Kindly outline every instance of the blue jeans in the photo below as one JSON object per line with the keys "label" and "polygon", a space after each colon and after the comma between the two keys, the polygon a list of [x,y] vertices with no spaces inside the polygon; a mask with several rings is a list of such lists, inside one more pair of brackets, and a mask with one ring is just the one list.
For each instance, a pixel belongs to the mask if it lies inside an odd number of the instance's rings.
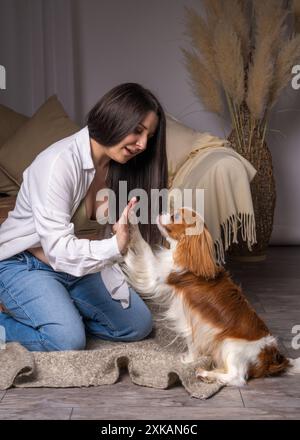
{"label": "blue jeans", "polygon": [[122,341],[137,341],[145,338],[152,331],[152,318],[150,310],[136,292],[130,287],[130,306],[124,310],[120,302],[113,299],[103,284],[101,277],[101,272],[78,277],[62,272],[57,272],[27,251],[25,251],[0,262],[0,301],[5,307],[8,313],[0,313],[0,325],[5,328],[7,342],[17,341],[31,351],[46,351],[77,350],[84,349],[86,344],[86,332],[105,340]]}

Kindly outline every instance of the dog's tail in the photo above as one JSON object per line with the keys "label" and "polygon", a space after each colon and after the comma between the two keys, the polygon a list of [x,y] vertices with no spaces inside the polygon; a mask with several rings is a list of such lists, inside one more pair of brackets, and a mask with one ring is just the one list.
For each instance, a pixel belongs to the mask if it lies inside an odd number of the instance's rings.
{"label": "dog's tail", "polygon": [[300,356],[299,358],[294,359],[288,358],[290,365],[288,368],[287,373],[292,375],[295,374],[300,374]]}

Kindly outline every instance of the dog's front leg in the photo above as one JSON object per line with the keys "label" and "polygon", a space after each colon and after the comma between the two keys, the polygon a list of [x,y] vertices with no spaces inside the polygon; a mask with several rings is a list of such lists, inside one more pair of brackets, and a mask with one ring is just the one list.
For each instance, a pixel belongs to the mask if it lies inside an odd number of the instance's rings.
{"label": "dog's front leg", "polygon": [[157,259],[150,246],[143,238],[140,232],[139,227],[136,223],[129,225],[130,235],[128,250],[124,257],[124,262],[120,263],[120,266],[129,284],[138,292],[143,296],[148,298],[151,297],[156,286],[156,275]]}

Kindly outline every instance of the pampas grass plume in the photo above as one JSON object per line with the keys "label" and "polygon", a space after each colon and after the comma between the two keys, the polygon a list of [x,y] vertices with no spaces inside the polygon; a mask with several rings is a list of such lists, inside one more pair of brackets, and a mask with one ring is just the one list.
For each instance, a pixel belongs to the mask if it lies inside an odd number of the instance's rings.
{"label": "pampas grass plume", "polygon": [[221,21],[216,25],[214,37],[215,59],[222,85],[226,93],[233,101],[236,105],[240,105],[244,98],[244,65],[241,47],[241,42],[231,25],[224,21]]}
{"label": "pampas grass plume", "polygon": [[209,110],[218,114],[223,114],[223,104],[221,92],[218,84],[203,63],[199,59],[197,54],[189,52],[183,48],[182,50],[185,60],[185,64],[190,76],[191,80],[191,84],[194,91],[197,96],[201,99],[203,103]]}
{"label": "pampas grass plume", "polygon": [[185,7],[187,34],[190,38],[192,42],[192,46],[197,50],[203,61],[207,69],[214,78],[217,79],[217,71],[214,58],[214,52],[212,42],[212,36],[211,36],[207,25],[203,18],[196,13],[192,8]]}
{"label": "pampas grass plume", "polygon": [[248,87],[246,101],[248,107],[254,120],[261,120],[265,112],[268,101],[271,84],[274,72],[274,63],[270,51],[272,40],[271,38],[267,39],[264,39],[256,49],[254,54],[253,61],[249,67],[248,82]]}

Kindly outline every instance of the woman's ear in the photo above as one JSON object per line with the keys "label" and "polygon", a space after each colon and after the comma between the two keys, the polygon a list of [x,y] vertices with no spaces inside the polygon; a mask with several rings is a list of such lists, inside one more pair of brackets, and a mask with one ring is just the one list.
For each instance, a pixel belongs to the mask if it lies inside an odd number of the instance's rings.
{"label": "woman's ear", "polygon": [[219,270],[215,260],[214,245],[212,238],[206,226],[204,226],[203,230],[200,234],[192,235],[185,235],[182,237],[177,245],[174,257],[175,264],[177,264],[193,273],[206,279],[214,279]]}

